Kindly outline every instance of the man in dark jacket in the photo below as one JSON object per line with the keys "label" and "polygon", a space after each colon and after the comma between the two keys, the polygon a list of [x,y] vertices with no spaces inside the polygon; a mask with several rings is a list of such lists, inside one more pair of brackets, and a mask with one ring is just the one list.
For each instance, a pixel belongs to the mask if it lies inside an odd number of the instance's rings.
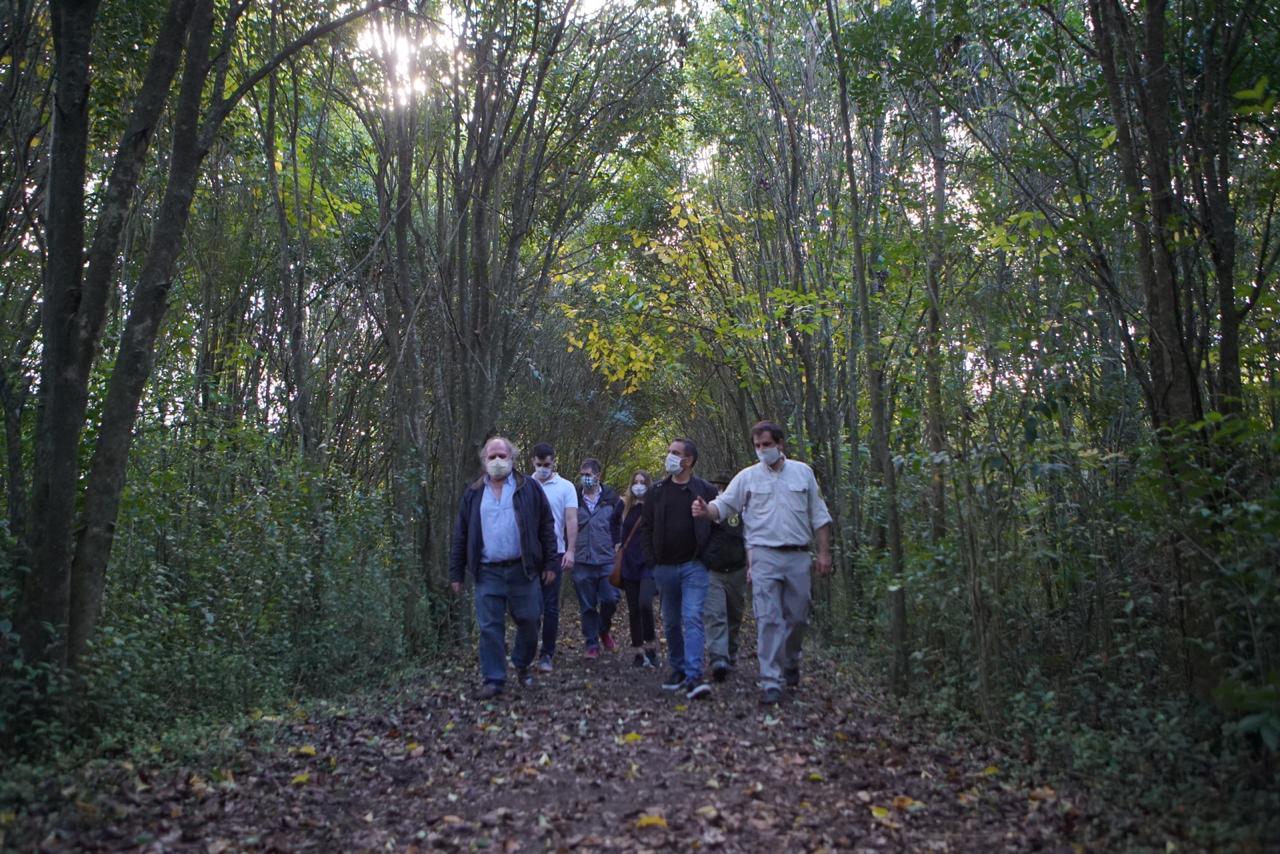
{"label": "man in dark jacket", "polygon": [[484,683],[479,696],[485,700],[503,692],[506,672],[505,615],[509,610],[517,628],[511,659],[523,687],[532,687],[533,679],[529,669],[535,655],[541,607],[541,584],[554,579],[557,544],[551,507],[538,482],[514,471],[517,451],[509,440],[497,435],[486,442],[480,457],[486,473],[463,492],[453,532],[449,565],[452,591],[461,593],[468,573],[475,577],[475,608],[480,631],[479,658]]}
{"label": "man in dark jacket", "polygon": [[699,558],[710,536],[711,526],[707,519],[694,519],[691,509],[694,500],[699,497],[705,502],[713,499],[718,491],[710,484],[692,473],[698,455],[695,444],[687,439],[676,439],[670,443],[664,466],[668,476],[647,493],[641,524],[645,527],[639,535],[647,562],[652,565],[661,600],[662,617],[667,639],[672,671],[663,684],[665,690],[682,691],[689,700],[709,696],[710,686],[702,680],[704,644],[703,610],[709,584],[708,571]]}
{"label": "man in dark jacket", "polygon": [[620,536],[622,503],[615,491],[600,482],[601,464],[597,459],[587,458],[581,462],[578,491],[576,552],[572,576],[579,602],[586,657],[590,659],[598,658],[601,644],[611,652],[617,648],[610,632],[611,622],[619,600],[619,591],[608,581]]}

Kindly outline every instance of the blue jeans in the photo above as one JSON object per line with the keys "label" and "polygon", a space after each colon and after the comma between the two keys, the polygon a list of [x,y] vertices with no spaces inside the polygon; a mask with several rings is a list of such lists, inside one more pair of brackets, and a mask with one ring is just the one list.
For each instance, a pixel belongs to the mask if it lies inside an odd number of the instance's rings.
{"label": "blue jeans", "polygon": [[537,645],[537,633],[542,604],[539,577],[529,577],[522,566],[494,567],[483,563],[478,567],[475,591],[476,616],[480,631],[479,653],[481,672],[485,683],[504,685],[507,666],[505,638],[505,616],[509,612],[516,626],[515,642],[511,657],[512,664],[520,671],[532,664]]}
{"label": "blue jeans", "polygon": [[709,572],[700,561],[694,560],[678,564],[654,565],[654,577],[661,599],[661,612],[667,637],[668,649],[672,669],[682,672],[688,680],[701,680],[703,670],[704,636],[703,611],[709,585]]}
{"label": "blue jeans", "polygon": [[613,567],[605,565],[575,564],[572,577],[579,601],[583,634],[588,648],[598,645],[601,634],[608,632],[619,600],[619,591],[607,581]]}
{"label": "blue jeans", "polygon": [[541,637],[541,656],[551,658],[555,652],[559,626],[562,572],[560,560],[564,554],[558,554],[555,564],[555,579],[549,584],[545,583],[541,584],[542,606]]}

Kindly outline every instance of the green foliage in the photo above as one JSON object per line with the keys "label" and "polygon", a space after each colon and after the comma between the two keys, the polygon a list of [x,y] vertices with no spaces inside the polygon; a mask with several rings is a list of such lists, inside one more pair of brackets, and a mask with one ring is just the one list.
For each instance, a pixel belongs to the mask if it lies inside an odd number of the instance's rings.
{"label": "green foliage", "polygon": [[405,658],[405,601],[397,601],[385,495],[354,488],[343,478],[309,472],[252,431],[211,429],[143,445],[135,451],[133,471],[122,509],[101,627],[75,686],[65,675],[34,673],[18,662],[3,676],[5,705],[0,711],[0,739],[8,749],[39,753],[89,735],[105,747],[127,744],[141,735],[165,730],[176,719],[214,721],[302,694],[342,691],[385,671]]}
{"label": "green foliage", "polygon": [[[1168,152],[1182,187],[1172,248],[1191,279],[1185,305],[1208,416],[1172,435],[1151,431],[1150,350],[1134,235],[1146,212],[1130,208],[1116,154],[1124,141],[1110,108],[1084,6],[836,1],[837,32],[829,34],[825,6],[729,1],[708,9],[692,39],[676,3],[623,4],[556,37],[523,5],[481,4],[461,22],[463,41],[442,51],[418,22],[388,11],[379,21],[425,41],[411,64],[423,87],[402,102],[388,88],[388,57],[358,48],[354,30],[278,69],[273,163],[265,162],[265,84],[231,118],[207,161],[134,449],[99,628],[80,683],[11,658],[0,676],[0,746],[33,753],[89,736],[113,748],[181,717],[213,720],[299,694],[340,690],[451,637],[450,602],[435,596],[455,490],[474,462],[460,452],[488,429],[558,445],[562,470],[595,455],[619,487],[634,469],[655,470],[672,435],[690,435],[703,447],[703,471],[744,463],[747,425],[764,416],[787,425],[790,451],[814,464],[837,521],[837,576],[814,587],[822,637],[888,661],[890,590],[906,591],[916,706],[1004,741],[1037,772],[1062,771],[1117,797],[1132,778],[1161,779],[1140,795],[1144,808],[1231,800],[1231,810],[1196,830],[1205,845],[1249,842],[1246,811],[1276,814],[1270,769],[1280,745],[1279,295],[1274,285],[1277,154],[1274,12],[1258,10],[1227,86],[1229,206],[1238,213],[1236,303],[1251,307],[1240,332],[1241,414],[1219,400],[1223,319],[1217,314],[1190,149]],[[98,50],[91,173],[103,173],[143,67],[129,53]],[[291,8],[273,37],[272,7],[250,4],[233,52],[232,79],[334,8]],[[5,260],[5,343],[36,319],[42,247],[19,236]],[[140,180],[117,293],[122,307],[143,257],[166,158],[157,154]],[[1169,50],[1183,89],[1168,106],[1191,140],[1204,34],[1190,26]],[[154,0],[104,10],[99,44],[147,44],[164,4]],[[871,457],[869,387],[881,367],[895,495],[887,491]],[[113,309],[91,383],[88,424],[97,424],[125,314]],[[845,153],[834,44],[846,52],[853,152]],[[4,528],[0,615],[12,614],[19,578]],[[18,413],[20,466],[30,467],[35,407]],[[886,540],[892,499],[902,520],[902,565],[893,566]],[[19,352],[4,374],[36,388],[36,357]],[[4,234],[33,234],[34,213],[14,208]],[[303,391],[319,446],[300,449]],[[934,208],[934,148],[946,177],[945,207]],[[536,91],[528,83],[555,37],[554,59]],[[404,197],[411,222],[398,246],[394,218]],[[283,228],[270,195],[271,175],[280,181]],[[38,201],[21,176],[9,197]],[[11,625],[0,620],[0,650],[12,649]],[[926,318],[937,309],[936,365]],[[416,381],[420,410],[403,405]],[[496,53],[469,64],[482,42]]]}

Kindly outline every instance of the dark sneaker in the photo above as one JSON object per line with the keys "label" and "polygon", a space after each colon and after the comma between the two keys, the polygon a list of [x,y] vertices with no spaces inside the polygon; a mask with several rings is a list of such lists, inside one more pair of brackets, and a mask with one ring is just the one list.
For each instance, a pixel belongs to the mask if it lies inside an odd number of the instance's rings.
{"label": "dark sneaker", "polygon": [[633,659],[633,667],[644,667],[648,666],[648,662],[645,656],[642,652],[636,652]]}
{"label": "dark sneaker", "polygon": [[543,655],[539,661],[537,667],[540,672],[547,673],[551,673],[553,670],[553,664],[551,656],[547,655]]}
{"label": "dark sneaker", "polygon": [[681,690],[684,686],[686,681],[685,675],[680,671],[674,669],[662,684],[662,690],[675,691]]}
{"label": "dark sneaker", "polygon": [[781,689],[774,687],[764,689],[759,700],[760,704],[768,706],[778,704],[781,698]]}
{"label": "dark sneaker", "polygon": [[585,650],[584,657],[588,659],[595,659],[599,658],[600,652],[599,647],[594,645],[588,645]]}
{"label": "dark sneaker", "polygon": [[732,669],[728,664],[718,664],[712,668],[712,677],[714,682],[724,682],[728,677]]}
{"label": "dark sneaker", "polygon": [[686,698],[690,700],[703,699],[709,699],[712,692],[710,684],[702,681],[695,682],[691,681],[686,683]]}
{"label": "dark sneaker", "polygon": [[535,681],[532,673],[529,668],[523,668],[518,671],[518,682],[521,687],[526,689],[534,687]]}
{"label": "dark sneaker", "polygon": [[496,698],[503,693],[503,687],[501,684],[489,682],[483,685],[477,694],[478,698],[483,700]]}
{"label": "dark sneaker", "polygon": [[800,683],[800,672],[799,667],[784,669],[784,680],[787,687],[792,688],[798,687]]}
{"label": "dark sneaker", "polygon": [[601,642],[605,650],[612,652],[617,650],[617,644],[610,632],[606,632],[601,635]]}
{"label": "dark sneaker", "polygon": [[656,650],[650,649],[645,649],[644,654],[647,663],[646,666],[653,668],[659,667],[658,656]]}

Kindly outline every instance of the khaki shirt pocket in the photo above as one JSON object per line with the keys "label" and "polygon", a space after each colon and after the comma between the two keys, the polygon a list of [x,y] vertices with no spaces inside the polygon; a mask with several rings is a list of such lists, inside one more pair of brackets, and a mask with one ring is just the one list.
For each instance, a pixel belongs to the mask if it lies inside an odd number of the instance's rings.
{"label": "khaki shirt pocket", "polygon": [[808,489],[805,487],[790,486],[782,490],[781,489],[783,506],[788,510],[807,515],[808,505]]}

